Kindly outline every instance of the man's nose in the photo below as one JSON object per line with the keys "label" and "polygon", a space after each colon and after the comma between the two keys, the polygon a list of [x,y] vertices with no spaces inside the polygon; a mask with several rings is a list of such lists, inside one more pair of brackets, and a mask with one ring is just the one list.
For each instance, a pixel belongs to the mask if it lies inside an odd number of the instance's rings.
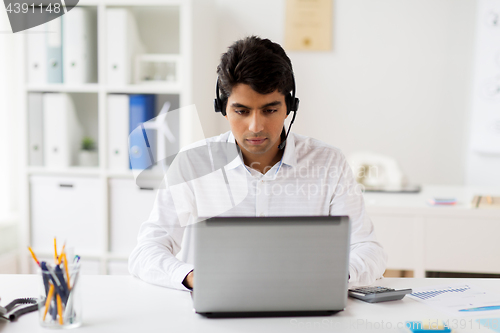
{"label": "man's nose", "polygon": [[254,133],[258,133],[264,130],[264,120],[263,118],[258,111],[254,111],[256,112],[253,112],[250,118],[249,130]]}

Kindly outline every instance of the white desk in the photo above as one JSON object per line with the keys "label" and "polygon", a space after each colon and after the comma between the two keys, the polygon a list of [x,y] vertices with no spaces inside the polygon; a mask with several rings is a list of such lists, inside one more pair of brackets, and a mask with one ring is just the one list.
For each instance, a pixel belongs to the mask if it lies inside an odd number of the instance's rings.
{"label": "white desk", "polygon": [[[75,332],[121,332],[125,333],[148,332],[232,332],[349,332],[353,331],[370,332],[403,332],[396,327],[407,321],[427,319],[455,319],[446,314],[438,312],[406,297],[402,300],[376,304],[371,304],[349,298],[346,310],[327,317],[264,318],[228,319],[208,319],[194,313],[192,309],[192,301],[188,292],[178,291],[151,285],[130,276],[82,276],[84,325]],[[39,278],[37,275],[0,275],[0,295],[2,299],[0,304],[5,305],[13,299],[20,297],[32,297],[37,295]],[[448,283],[473,283],[485,289],[500,293],[500,280],[432,279],[385,279],[378,281],[377,285],[384,285],[400,289],[410,287]],[[39,326],[37,312],[21,316],[17,322],[0,322],[0,332],[5,333],[49,332]],[[490,316],[482,315],[467,318],[466,329],[459,329],[454,332],[492,332],[483,327],[480,331],[475,319]],[[379,330],[372,329],[377,325]],[[383,321],[384,329],[380,328]]]}
{"label": "white desk", "polygon": [[[500,274],[500,243],[497,238],[500,233],[500,209],[476,209],[470,205],[474,195],[500,195],[500,188],[486,188],[455,186],[432,186],[428,185],[422,187],[422,192],[414,194],[364,193],[365,200],[368,213],[374,224],[377,237],[388,253],[388,269],[414,270],[416,277],[424,277],[426,271],[470,272],[475,273],[493,273]],[[426,201],[433,197],[453,197],[459,201],[453,206],[430,206]]]}

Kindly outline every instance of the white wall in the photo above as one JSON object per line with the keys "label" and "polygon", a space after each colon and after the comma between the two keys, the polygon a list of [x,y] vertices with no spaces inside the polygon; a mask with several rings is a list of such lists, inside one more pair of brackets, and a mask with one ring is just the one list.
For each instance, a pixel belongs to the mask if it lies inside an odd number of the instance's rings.
{"label": "white wall", "polygon": [[[466,169],[465,184],[472,186],[487,186],[500,187],[500,112],[500,98],[486,96],[484,92],[493,78],[498,78],[500,73],[499,43],[500,35],[500,23],[495,23],[495,14],[500,14],[500,0],[479,0],[477,4],[476,21],[476,32],[474,49],[475,53],[474,60],[474,74],[471,101],[471,112],[468,120],[470,133],[470,143],[466,156]],[[497,131],[493,129],[499,127]]]}
{"label": "white wall", "polygon": [[[347,154],[361,150],[367,150],[396,157],[413,183],[462,184],[464,180],[468,114],[470,98],[473,56],[476,1],[472,0],[334,0],[333,45],[332,52],[287,52],[293,63],[297,86],[297,96],[302,100],[293,131],[315,137],[340,148]],[[285,1],[246,0],[217,0],[218,43],[221,54],[235,39],[254,34],[282,43],[284,39]],[[229,128],[221,121],[221,130]]]}

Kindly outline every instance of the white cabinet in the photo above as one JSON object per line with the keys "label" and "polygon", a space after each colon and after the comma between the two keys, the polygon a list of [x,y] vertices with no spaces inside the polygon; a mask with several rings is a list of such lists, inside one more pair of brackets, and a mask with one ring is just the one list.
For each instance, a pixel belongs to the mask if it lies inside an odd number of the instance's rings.
{"label": "white cabinet", "polygon": [[376,215],[371,216],[375,229],[377,238],[389,255],[388,258],[387,266],[392,269],[403,270],[410,270],[414,269],[416,262],[416,252],[413,246],[409,246],[409,244],[414,244],[415,241],[414,218],[405,216]]}
{"label": "white cabinet", "polygon": [[125,179],[110,179],[109,183],[110,203],[110,253],[126,257],[128,256],[137,243],[137,236],[141,223],[147,220],[151,212],[153,206],[157,191],[154,187],[153,183],[149,185],[142,182],[141,187],[137,186],[133,180]]}
{"label": "white cabinet", "polygon": [[90,254],[97,255],[101,253],[105,247],[104,229],[102,220],[103,200],[99,179],[90,177],[67,177],[34,176],[30,177],[31,202],[31,243],[35,251],[39,253],[53,253],[53,238],[57,237],[61,247],[64,241],[75,250],[75,254]]}
{"label": "white cabinet", "polygon": [[426,233],[424,242],[425,254],[426,270],[433,271],[453,271],[477,273],[500,273],[500,242],[498,242],[498,236],[500,233],[500,219],[490,219],[478,218],[474,219],[466,218],[428,218],[425,222],[425,228],[430,231]]}
{"label": "white cabinet", "polygon": [[[500,244],[497,239],[500,232],[500,209],[477,209],[470,204],[474,195],[500,195],[500,188],[491,187],[447,186],[423,186],[421,194],[364,193],[365,201],[368,214],[373,222],[377,237],[388,255],[387,269],[414,271],[414,277],[425,277],[425,271],[500,274]],[[457,198],[456,206],[431,206],[427,202],[432,197]]]}

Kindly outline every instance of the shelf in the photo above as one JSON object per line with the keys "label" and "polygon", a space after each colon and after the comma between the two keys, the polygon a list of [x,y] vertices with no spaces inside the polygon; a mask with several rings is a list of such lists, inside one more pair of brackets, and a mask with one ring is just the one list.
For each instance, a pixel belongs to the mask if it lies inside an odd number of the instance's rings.
{"label": "shelf", "polygon": [[182,89],[179,84],[142,84],[136,85],[114,86],[108,86],[89,83],[91,84],[73,85],[57,84],[35,85],[27,85],[27,92],[46,92],[69,93],[97,93],[100,91],[104,91],[110,93],[141,94],[180,94]]}
{"label": "shelf", "polygon": [[80,167],[76,166],[63,169],[49,169],[42,167],[27,167],[28,174],[33,175],[47,175],[70,176],[98,176],[102,174],[101,168],[93,167]]}
{"label": "shelf", "polygon": [[[134,179],[134,174],[132,170],[128,171],[108,171],[106,175],[107,175],[108,178],[119,178]],[[158,180],[162,179],[165,175],[160,171],[147,171],[142,173],[141,176],[142,179],[149,179]]]}
{"label": "shelf", "polygon": [[135,85],[115,86],[113,87],[109,86],[104,89],[109,93],[115,93],[138,94],[181,94],[181,89],[179,84],[143,84],[139,85]]}
{"label": "shelf", "polygon": [[103,4],[107,6],[164,6],[177,5],[181,5],[186,2],[183,0],[143,0],[139,3],[135,0],[104,0],[106,1],[98,0],[87,0],[86,2],[94,3],[99,4]]}
{"label": "shelf", "polygon": [[32,85],[27,85],[27,92],[56,92],[79,93],[95,93],[99,92],[100,85],[96,83],[90,83],[88,84],[75,85],[59,84]]}

